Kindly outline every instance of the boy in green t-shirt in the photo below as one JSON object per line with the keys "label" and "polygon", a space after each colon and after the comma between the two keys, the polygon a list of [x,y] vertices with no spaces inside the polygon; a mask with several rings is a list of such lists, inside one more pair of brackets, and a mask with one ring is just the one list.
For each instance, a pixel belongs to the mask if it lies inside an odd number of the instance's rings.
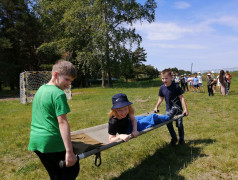
{"label": "boy in green t-shirt", "polygon": [[[75,155],[73,151],[70,134],[70,128],[67,119],[66,114],[70,112],[69,106],[67,102],[66,96],[63,90],[70,86],[72,81],[76,78],[77,73],[75,68],[72,63],[68,62],[69,61],[59,60],[53,67],[51,80],[46,84],[40,87],[34,97],[32,111],[32,117],[30,138],[29,145],[28,149],[35,152],[38,156],[48,172],[51,179],[76,179],[79,172],[79,164]],[[60,168],[58,162],[65,159],[66,164],[66,168]]]}

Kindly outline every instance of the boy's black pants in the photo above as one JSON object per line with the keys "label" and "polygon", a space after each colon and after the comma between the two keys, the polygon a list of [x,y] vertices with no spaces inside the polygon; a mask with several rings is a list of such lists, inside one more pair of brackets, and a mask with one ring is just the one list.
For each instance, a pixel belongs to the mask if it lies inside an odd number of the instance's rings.
{"label": "boy's black pants", "polygon": [[49,175],[51,180],[75,180],[79,173],[79,161],[76,162],[73,166],[69,167],[61,168],[59,167],[59,163],[61,160],[65,160],[65,151],[61,152],[49,153],[42,153],[38,151],[34,151],[40,159],[43,164],[48,172]]}
{"label": "boy's black pants", "polygon": [[214,96],[213,89],[212,90],[212,85],[208,85],[207,88],[208,86],[208,91],[209,97],[210,95]]}
{"label": "boy's black pants", "polygon": [[186,81],[185,86],[187,90],[188,91],[189,91],[188,87],[188,83]]}
{"label": "boy's black pants", "polygon": [[185,90],[185,84],[183,83],[181,83],[181,88],[184,92]]}

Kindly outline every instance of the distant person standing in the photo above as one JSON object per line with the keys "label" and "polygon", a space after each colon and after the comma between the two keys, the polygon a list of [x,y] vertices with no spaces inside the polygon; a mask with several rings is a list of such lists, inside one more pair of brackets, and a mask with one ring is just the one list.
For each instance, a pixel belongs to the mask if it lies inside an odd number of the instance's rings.
{"label": "distant person standing", "polygon": [[180,79],[178,73],[176,73],[175,79],[175,83],[179,84],[180,83]]}
{"label": "distant person standing", "polygon": [[185,84],[185,88],[186,86],[187,91],[189,91],[188,84],[188,78],[186,74],[184,74]]}
{"label": "distant person standing", "polygon": [[202,88],[202,92],[206,92],[204,90],[203,83],[202,76],[200,72],[198,72],[198,80],[199,90],[201,91]]}
{"label": "distant person standing", "polygon": [[218,88],[219,86],[219,92],[221,95],[221,85],[219,79],[219,75],[217,75],[216,81],[217,83]]}
{"label": "distant person standing", "polygon": [[171,71],[172,81],[173,82],[175,83],[175,75],[173,71]]}
{"label": "distant person standing", "polygon": [[197,89],[197,92],[199,92],[199,87],[198,82],[199,80],[196,73],[194,74],[193,83],[193,91],[194,93]]}
{"label": "distant person standing", "polygon": [[208,95],[210,96],[214,96],[214,93],[212,88],[214,80],[212,79],[214,78],[212,78],[210,73],[208,73],[207,76],[207,81]]}
{"label": "distant person standing", "polygon": [[182,90],[185,92],[185,84],[186,84],[184,76],[185,75],[181,75],[181,77],[180,81]]}
{"label": "distant person standing", "polygon": [[[211,77],[213,80],[217,80],[216,79],[214,72],[215,71],[211,71]],[[212,88],[214,93],[216,93],[216,83],[213,83],[213,84]]]}
{"label": "distant person standing", "polygon": [[227,83],[225,74],[224,70],[221,70],[219,75],[219,79],[221,87],[221,94],[223,95],[227,95]]}
{"label": "distant person standing", "polygon": [[226,76],[227,84],[227,92],[229,92],[230,88],[231,81],[232,77],[228,70],[227,69],[225,76]]}
{"label": "distant person standing", "polygon": [[193,77],[192,79],[191,74],[189,74],[188,80],[189,86],[189,90],[192,91],[193,87]]}

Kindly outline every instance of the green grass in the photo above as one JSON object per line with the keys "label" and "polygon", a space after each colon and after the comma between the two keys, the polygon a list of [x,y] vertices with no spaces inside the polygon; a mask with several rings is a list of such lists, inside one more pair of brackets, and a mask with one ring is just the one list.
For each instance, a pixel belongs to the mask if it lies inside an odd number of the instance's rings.
{"label": "green grass", "polygon": [[[238,78],[233,76],[230,95],[224,97],[216,92],[215,97],[208,97],[208,93],[197,93],[187,92],[184,94],[189,110],[190,115],[184,118],[185,134],[186,146],[172,148],[168,145],[170,138],[168,131],[166,127],[162,127],[148,133],[130,141],[114,147],[102,152],[102,165],[98,168],[94,166],[94,156],[89,157],[80,161],[81,169],[80,173],[77,179],[83,180],[94,179],[114,179],[118,180],[133,179],[223,179],[238,179],[238,115],[237,111],[238,103]],[[9,179],[13,180],[26,179],[48,179],[47,173],[39,160],[34,153],[27,150],[29,138],[31,118],[31,104],[24,105],[20,104],[18,100],[12,101],[0,101],[0,127],[1,131],[0,136],[0,161],[1,165],[0,174],[0,179]],[[73,96],[69,103],[72,112],[68,114],[68,118],[72,131],[81,129],[105,123],[108,121],[107,114],[111,107],[111,98],[114,94],[122,92],[127,94],[130,101],[132,101],[136,111],[136,115],[153,110],[158,98],[158,92],[161,81],[155,80],[153,81],[146,81],[126,83],[118,83],[112,89],[106,88],[96,88],[74,89],[73,92],[79,92],[79,94]],[[164,101],[160,108],[161,113],[165,113],[165,104]]]}

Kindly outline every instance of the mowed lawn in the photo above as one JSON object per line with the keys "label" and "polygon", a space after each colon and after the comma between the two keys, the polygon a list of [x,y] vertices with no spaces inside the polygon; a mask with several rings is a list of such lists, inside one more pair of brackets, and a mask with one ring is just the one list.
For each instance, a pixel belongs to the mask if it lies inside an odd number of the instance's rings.
{"label": "mowed lawn", "polygon": [[[206,86],[206,93],[197,93],[187,92],[184,94],[188,107],[190,115],[184,118],[185,134],[186,145],[173,147],[169,147],[170,137],[167,128],[164,126],[132,140],[109,149],[102,152],[102,164],[98,169],[94,164],[94,156],[89,157],[80,161],[81,170],[77,179],[83,180],[100,179],[144,179],[216,179],[238,179],[238,92],[238,76],[233,76],[230,92],[228,96],[223,96],[218,93],[213,97],[208,97]],[[31,118],[31,104],[23,105],[17,100],[12,101],[0,101],[0,161],[1,165],[0,172],[0,179],[8,179],[12,180],[27,179],[49,179],[47,173],[39,160],[34,153],[27,150],[29,138]],[[97,88],[75,89],[72,92],[78,92],[69,103],[72,112],[68,114],[68,118],[72,131],[106,123],[108,120],[107,114],[111,107],[111,97],[117,93],[126,93],[136,109],[136,114],[141,114],[153,110],[158,100],[158,92],[161,81],[156,80],[148,82],[141,82],[126,84],[116,84],[114,88]],[[160,106],[160,113],[165,113],[165,103]]]}

